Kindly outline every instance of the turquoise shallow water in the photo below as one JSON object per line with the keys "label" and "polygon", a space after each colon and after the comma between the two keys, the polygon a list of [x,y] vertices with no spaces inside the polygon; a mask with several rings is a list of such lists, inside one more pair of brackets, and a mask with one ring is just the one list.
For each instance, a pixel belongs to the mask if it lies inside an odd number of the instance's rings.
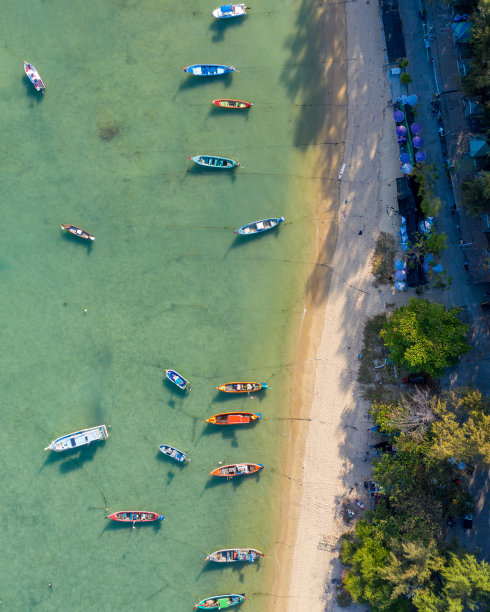
{"label": "turquoise shallow water", "polygon": [[[2,215],[0,226],[0,382],[2,393],[2,556],[0,560],[2,607],[13,610],[190,610],[197,600],[221,592],[247,592],[250,598],[242,609],[264,610],[273,560],[246,567],[213,567],[203,564],[205,554],[223,546],[252,546],[273,554],[275,501],[281,477],[280,452],[284,448],[289,391],[289,343],[301,314],[312,211],[300,174],[304,150],[296,147],[298,110],[294,105],[294,88],[282,78],[299,3],[285,7],[277,0],[255,7],[241,24],[219,25],[209,15],[215,4],[160,1],[60,2],[3,0],[2,95],[3,136],[0,142]],[[109,439],[78,454],[49,454],[42,449],[57,436],[100,423],[112,425]],[[203,418],[234,409],[261,411],[265,419],[253,428],[222,431],[204,427]],[[106,509],[146,509],[164,513],[168,519],[158,527],[122,528],[105,520]],[[219,462],[252,461],[267,465],[260,476],[229,483],[213,482],[207,475]],[[213,387],[235,379],[266,380],[273,388],[255,399],[220,397]],[[232,174],[205,173],[192,168],[186,157],[200,153],[218,154],[238,159],[244,166]],[[235,64],[241,71],[221,81],[198,81],[182,72],[183,65],[204,62]],[[287,221],[276,232],[250,241],[236,239],[231,229],[256,219],[284,215]],[[208,104],[215,97],[251,98],[257,103],[250,113],[223,113]],[[193,461],[183,468],[158,456],[158,444],[165,442],[187,451]],[[61,236],[59,223],[77,224],[97,236],[92,247]],[[163,382],[163,368],[174,367],[190,379],[192,391],[185,395]],[[34,63],[46,85],[46,96],[38,96],[23,75],[22,59]]]}

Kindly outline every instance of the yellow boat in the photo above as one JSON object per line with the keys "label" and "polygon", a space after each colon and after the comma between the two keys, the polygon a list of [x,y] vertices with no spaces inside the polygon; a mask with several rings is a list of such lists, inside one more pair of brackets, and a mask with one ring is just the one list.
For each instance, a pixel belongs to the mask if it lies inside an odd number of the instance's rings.
{"label": "yellow boat", "polygon": [[270,389],[266,383],[248,382],[230,382],[228,383],[224,383],[215,389],[228,393],[248,393],[264,389]]}

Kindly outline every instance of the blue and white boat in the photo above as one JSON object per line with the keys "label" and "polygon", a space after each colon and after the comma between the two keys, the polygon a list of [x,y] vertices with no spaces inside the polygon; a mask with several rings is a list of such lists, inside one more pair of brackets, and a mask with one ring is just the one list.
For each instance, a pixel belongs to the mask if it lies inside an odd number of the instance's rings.
{"label": "blue and white boat", "polygon": [[244,4],[227,4],[229,5],[224,5],[212,11],[213,16],[218,19],[225,19],[238,17],[243,16],[246,14],[247,9],[249,9],[252,7],[248,7]]}
{"label": "blue and white boat", "polygon": [[242,235],[252,235],[264,232],[272,229],[278,226],[282,222],[284,221],[284,217],[279,218],[271,218],[249,223],[249,224],[243,226],[233,232]]}
{"label": "blue and white boat", "polygon": [[63,436],[51,442],[44,450],[52,450],[59,452],[87,445],[95,441],[101,441],[108,438],[108,432],[105,424],[76,432]]}
{"label": "blue and white boat", "polygon": [[237,162],[230,159],[216,156],[204,155],[197,155],[199,156],[189,157],[188,158],[198,165],[211,168],[230,170],[241,165]]}
{"label": "blue and white boat", "polygon": [[159,445],[160,452],[180,463],[184,463],[191,460],[187,458],[187,454],[175,448],[165,444]]}
{"label": "blue and white boat", "polygon": [[225,75],[238,70],[233,66],[220,65],[210,64],[198,64],[182,68],[184,71],[189,73],[195,76],[220,76]]}
{"label": "blue and white boat", "polygon": [[190,386],[187,380],[181,375],[175,371],[170,369],[165,370],[166,376],[170,381],[183,390],[191,390]]}

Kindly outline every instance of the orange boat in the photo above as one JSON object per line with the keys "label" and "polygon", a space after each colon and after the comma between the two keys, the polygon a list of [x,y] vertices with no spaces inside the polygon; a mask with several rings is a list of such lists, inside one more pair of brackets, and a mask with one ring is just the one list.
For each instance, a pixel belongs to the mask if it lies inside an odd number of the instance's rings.
{"label": "orange boat", "polygon": [[261,464],[248,464],[245,463],[241,464],[233,464],[219,467],[212,471],[209,475],[216,476],[225,477],[229,479],[239,476],[249,475],[261,471],[265,467]]}
{"label": "orange boat", "polygon": [[219,386],[215,389],[228,393],[249,393],[254,391],[258,391],[264,389],[270,389],[266,383],[248,382],[230,382]]}
{"label": "orange boat", "polygon": [[218,99],[212,100],[212,104],[213,104],[221,108],[230,109],[245,109],[250,108],[254,105],[251,102],[239,100],[229,99]]}
{"label": "orange boat", "polygon": [[261,419],[261,413],[241,412],[228,412],[226,413],[221,413],[213,416],[205,420],[204,422],[219,425],[230,425],[247,424]]}

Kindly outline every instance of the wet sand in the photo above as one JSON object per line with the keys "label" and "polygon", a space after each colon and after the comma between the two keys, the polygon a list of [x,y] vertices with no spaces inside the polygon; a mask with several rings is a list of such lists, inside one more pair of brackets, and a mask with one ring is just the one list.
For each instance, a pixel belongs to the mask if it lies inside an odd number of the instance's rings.
{"label": "wet sand", "polygon": [[[389,300],[389,288],[384,293],[373,287],[369,263],[379,230],[396,232],[397,223],[390,207],[396,206],[396,177],[399,171],[381,29],[376,5],[364,2],[323,6],[319,15],[324,28],[325,58],[325,108],[324,141],[338,143],[323,147],[314,175],[326,178],[315,184],[317,203],[317,228],[316,257],[307,289],[305,312],[297,348],[295,375],[292,382],[291,418],[308,420],[291,420],[285,470],[287,475],[279,506],[280,534],[275,557],[275,580],[269,601],[271,611],[310,612],[339,609],[335,602],[336,589],[330,580],[340,577],[342,570],[339,558],[339,537],[347,528],[341,516],[342,500],[361,498],[368,507],[363,482],[370,474],[367,405],[361,398],[356,379],[365,320],[383,310],[383,300]],[[337,175],[345,162],[345,171],[340,182]],[[361,608],[354,605],[344,610]]]}

